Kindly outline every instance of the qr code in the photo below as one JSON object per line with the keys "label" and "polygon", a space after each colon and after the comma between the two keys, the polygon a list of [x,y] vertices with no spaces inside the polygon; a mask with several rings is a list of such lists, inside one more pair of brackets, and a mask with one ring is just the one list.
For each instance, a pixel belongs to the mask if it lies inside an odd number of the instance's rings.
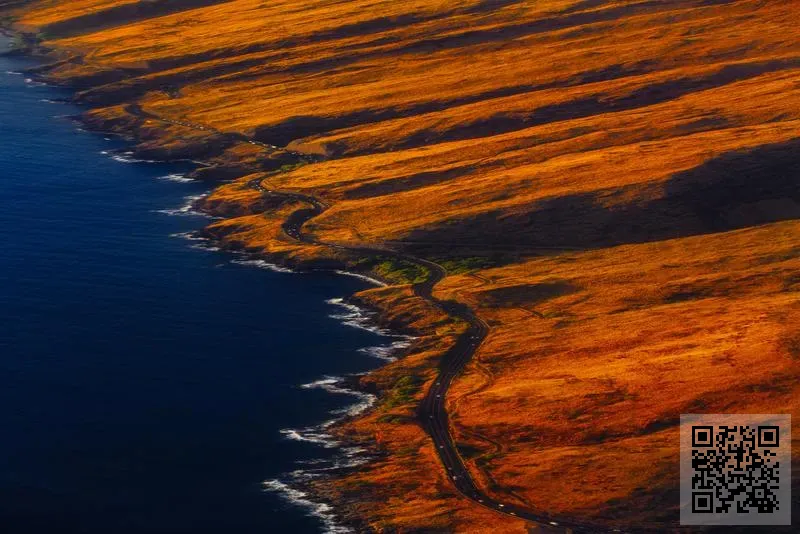
{"label": "qr code", "polygon": [[681,416],[681,523],[697,525],[775,525],[790,524],[790,415],[754,415],[692,414]]}

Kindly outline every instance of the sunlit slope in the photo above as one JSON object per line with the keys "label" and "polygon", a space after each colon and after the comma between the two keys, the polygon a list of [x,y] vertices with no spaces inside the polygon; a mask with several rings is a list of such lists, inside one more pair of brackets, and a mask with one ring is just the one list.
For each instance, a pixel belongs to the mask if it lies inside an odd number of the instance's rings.
{"label": "sunlit slope", "polygon": [[[468,302],[494,329],[474,364],[450,394],[461,443],[477,449],[473,469],[489,490],[537,508],[584,517],[599,514],[633,523],[673,518],[678,484],[678,416],[683,413],[797,413],[800,403],[800,275],[800,222],[790,221],[723,233],[531,259],[520,264],[448,278],[439,288],[440,294]],[[502,443],[502,453],[496,452],[494,443]],[[564,490],[541,492],[542,487]]]}
{"label": "sunlit slope", "polygon": [[[228,1],[226,0],[73,0],[67,2],[55,1],[27,2],[37,4],[34,10],[28,12],[18,20],[20,27],[28,31],[32,29],[37,30],[40,38],[53,38],[85,33],[103,28],[109,28],[136,20],[142,20],[188,9]],[[24,4],[25,0],[17,1],[11,0],[8,4]]]}
{"label": "sunlit slope", "polygon": [[[540,213],[542,201],[567,195],[585,195],[589,202],[618,195],[620,187],[666,182],[674,172],[690,169],[724,153],[792,139],[797,134],[800,109],[798,40],[791,38],[796,11],[794,2],[487,2],[446,6],[424,1],[405,3],[344,2],[271,3],[236,1],[192,10],[52,43],[88,54],[92,65],[67,65],[58,73],[67,78],[107,68],[108,80],[125,79],[87,92],[84,96],[94,103],[140,95],[146,111],[252,135],[265,142],[315,154],[346,158],[301,169],[281,179],[287,187],[312,187],[343,200],[314,224],[324,236],[344,240],[401,240],[420,228],[450,231],[453,219],[480,220],[468,228],[468,238],[476,241],[485,216],[496,220],[495,213],[514,213],[508,230],[493,224],[489,235],[512,231],[523,244],[529,242],[531,228],[517,222],[520,215]],[[121,65],[146,73],[143,80],[115,71]],[[652,186],[645,194],[660,195]]]}
{"label": "sunlit slope", "polygon": [[[159,144],[224,167],[223,177],[248,176],[215,192],[208,206],[229,218],[208,230],[233,244],[296,262],[322,261],[333,253],[324,247],[297,244],[281,231],[281,221],[300,205],[263,203],[252,184],[311,193],[324,199],[331,208],[305,226],[324,241],[401,248],[445,264],[452,274],[437,287],[437,295],[465,301],[492,326],[490,336],[450,395],[452,423],[463,454],[484,490],[544,512],[627,525],[673,522],[677,417],[684,412],[793,412],[798,417],[798,251],[800,247],[800,50],[797,0],[563,0],[371,1],[367,0],[130,2],[122,0],[36,1],[14,11],[20,28],[39,34],[61,59],[48,76],[77,88],[79,98],[94,107],[93,124],[136,129],[149,151]],[[377,412],[353,424],[352,431],[388,453],[370,468],[348,475],[333,493],[362,519],[380,528],[474,530],[491,515],[452,492],[427,440],[413,419],[415,402],[434,375],[437,357],[452,339],[454,326],[426,325],[414,353],[367,380],[385,395]],[[369,294],[368,302],[415,324],[432,311],[391,289]],[[231,132],[314,157],[314,163],[285,165],[286,152],[242,143]],[[519,531],[521,523],[498,518],[493,530]],[[413,396],[406,388],[407,377],[414,377]]]}

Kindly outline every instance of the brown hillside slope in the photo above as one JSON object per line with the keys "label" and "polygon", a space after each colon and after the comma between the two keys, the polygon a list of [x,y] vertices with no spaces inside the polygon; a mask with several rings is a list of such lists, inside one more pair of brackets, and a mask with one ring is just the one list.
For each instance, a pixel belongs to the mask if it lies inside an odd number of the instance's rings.
{"label": "brown hillside slope", "polygon": [[[280,223],[304,203],[266,202],[251,184],[319,196],[331,207],[305,227],[322,241],[391,247],[437,261],[452,274],[434,289],[438,297],[464,301],[492,326],[488,338],[448,396],[454,434],[476,480],[488,493],[552,515],[622,526],[672,527],[676,521],[677,416],[689,412],[793,413],[797,423],[800,362],[800,41],[796,36],[798,5],[795,0],[491,0],[386,2],[375,0],[253,0],[152,2],[39,0],[1,13],[16,18],[16,28],[39,35],[58,61],[46,72],[48,79],[76,87],[78,98],[94,107],[86,119],[97,127],[137,132],[145,153],[206,158],[217,166],[199,174],[238,180],[217,190],[205,206],[229,217],[209,230],[229,244],[263,252],[283,261],[365,265],[399,285],[358,295],[396,324],[410,326],[422,336],[406,357],[363,380],[382,393],[380,407],[343,430],[386,453],[366,468],[320,488],[351,516],[378,530],[523,531],[522,522],[494,514],[458,496],[449,484],[428,439],[413,419],[415,404],[435,374],[436,359],[462,329],[416,298],[405,284],[420,274],[389,261],[367,261],[319,246],[297,243],[281,231]],[[266,145],[243,143],[246,135]]]}

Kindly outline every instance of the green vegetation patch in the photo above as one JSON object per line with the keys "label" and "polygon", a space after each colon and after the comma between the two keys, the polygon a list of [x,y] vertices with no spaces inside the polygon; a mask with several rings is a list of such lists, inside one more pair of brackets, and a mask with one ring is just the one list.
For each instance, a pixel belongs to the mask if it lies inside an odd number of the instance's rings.
{"label": "green vegetation patch", "polygon": [[385,279],[399,283],[421,283],[428,279],[430,273],[426,267],[408,261],[396,259],[387,259],[376,265],[374,269],[377,274]]}
{"label": "green vegetation patch", "polygon": [[468,273],[497,266],[497,262],[488,257],[475,256],[471,257],[451,258],[445,258],[433,260],[440,265],[451,275]]}
{"label": "green vegetation patch", "polygon": [[427,280],[430,275],[429,270],[425,267],[410,261],[383,256],[361,257],[351,264],[354,269],[370,271],[382,279],[394,284],[414,284],[421,283]]}
{"label": "green vegetation patch", "polygon": [[285,164],[278,168],[276,172],[279,173],[287,173],[295,170],[310,163],[304,160],[301,160],[295,163]]}
{"label": "green vegetation patch", "polygon": [[386,400],[382,405],[386,408],[391,408],[406,405],[414,402],[414,398],[420,391],[424,381],[421,377],[414,375],[409,375],[401,378],[396,381],[391,390],[388,392]]}
{"label": "green vegetation patch", "polygon": [[381,416],[376,420],[380,423],[389,424],[400,424],[408,421],[408,417],[406,416],[394,414],[386,414]]}

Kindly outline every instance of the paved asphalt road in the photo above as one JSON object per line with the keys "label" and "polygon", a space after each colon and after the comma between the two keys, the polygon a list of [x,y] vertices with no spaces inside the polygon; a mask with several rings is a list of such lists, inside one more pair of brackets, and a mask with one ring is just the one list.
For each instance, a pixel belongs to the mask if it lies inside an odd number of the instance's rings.
{"label": "paved asphalt road", "polygon": [[426,280],[414,285],[414,290],[417,295],[431,302],[452,317],[465,321],[470,326],[440,360],[438,376],[418,407],[419,422],[431,437],[450,480],[461,494],[479,504],[502,514],[513,516],[533,522],[540,532],[557,532],[592,533],[603,532],[602,528],[585,524],[558,522],[547,516],[533,512],[517,505],[499,501],[483,493],[475,484],[450,434],[449,419],[446,407],[446,395],[455,377],[459,375],[488,335],[489,326],[466,306],[457,302],[440,300],[432,295],[434,286],[446,276],[446,270],[434,262],[381,247],[346,246],[323,242],[302,231],[303,224],[327,210],[327,204],[314,197],[294,192],[265,189],[258,178],[249,184],[267,195],[279,196],[308,204],[312,207],[297,210],[283,223],[283,231],[292,238],[303,243],[341,249],[363,254],[389,256],[424,267],[429,273]]}
{"label": "paved asphalt road", "polygon": [[[459,375],[485,339],[489,331],[489,326],[466,306],[452,301],[443,301],[433,296],[433,287],[447,275],[445,269],[434,262],[382,247],[347,246],[319,241],[312,235],[303,232],[302,228],[306,222],[324,212],[329,207],[317,197],[289,191],[279,191],[264,188],[259,178],[250,182],[250,186],[267,195],[277,196],[305,203],[311,207],[297,210],[283,223],[283,230],[289,237],[304,243],[329,247],[369,255],[381,255],[395,258],[424,267],[429,274],[426,280],[414,285],[415,293],[438,307],[450,316],[465,321],[469,326],[456,342],[443,356],[439,364],[439,375],[424,397],[418,408],[418,417],[421,425],[431,437],[444,467],[455,488],[463,495],[478,504],[499,513],[531,521],[531,532],[574,533],[600,533],[608,530],[588,524],[558,522],[549,517],[510,503],[504,503],[488,496],[478,488],[459,453],[450,433],[449,420],[446,408],[446,395],[455,377]],[[240,133],[225,133],[206,126],[185,121],[166,119],[144,111],[138,104],[127,106],[128,113],[143,118],[210,132],[229,137],[232,141],[248,143],[272,151],[275,147],[251,139]]]}

